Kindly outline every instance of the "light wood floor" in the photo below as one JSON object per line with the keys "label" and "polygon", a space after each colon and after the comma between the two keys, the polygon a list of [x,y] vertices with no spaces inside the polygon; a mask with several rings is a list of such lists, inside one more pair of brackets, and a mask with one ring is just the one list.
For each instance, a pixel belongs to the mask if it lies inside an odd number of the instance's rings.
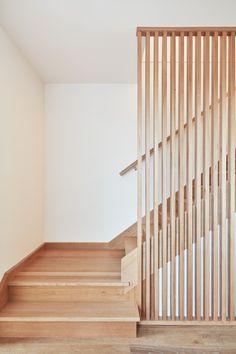
{"label": "light wood floor", "polygon": [[[139,328],[139,337],[135,339],[112,338],[76,339],[0,339],[0,354],[13,354],[17,353],[32,354],[68,354],[72,353],[91,354],[107,354],[130,353],[130,346],[136,346],[141,345],[146,348],[151,347],[155,347],[158,354],[183,354],[187,353],[202,354],[216,354],[220,353],[227,354],[236,354],[236,327],[226,327],[222,326],[218,327],[198,327],[168,327],[165,326],[156,328]],[[142,353],[149,353],[148,349]]]}

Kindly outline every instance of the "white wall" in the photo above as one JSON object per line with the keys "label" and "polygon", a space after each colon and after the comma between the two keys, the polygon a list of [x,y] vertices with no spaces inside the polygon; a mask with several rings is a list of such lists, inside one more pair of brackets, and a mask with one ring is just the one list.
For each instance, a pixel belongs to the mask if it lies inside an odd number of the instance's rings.
{"label": "white wall", "polygon": [[0,27],[0,151],[0,280],[4,272],[42,243],[43,235],[42,231],[43,227],[43,159],[43,117],[44,107],[43,86],[35,74],[4,33]]}
{"label": "white wall", "polygon": [[45,241],[70,241],[85,242],[108,241],[133,223],[136,219],[136,172],[131,173],[124,177],[119,177],[119,171],[136,158],[136,85],[129,84],[99,85],[94,84],[70,85],[53,85],[46,85],[46,144],[45,154],[46,162],[46,179],[45,186],[46,190],[45,215]]}

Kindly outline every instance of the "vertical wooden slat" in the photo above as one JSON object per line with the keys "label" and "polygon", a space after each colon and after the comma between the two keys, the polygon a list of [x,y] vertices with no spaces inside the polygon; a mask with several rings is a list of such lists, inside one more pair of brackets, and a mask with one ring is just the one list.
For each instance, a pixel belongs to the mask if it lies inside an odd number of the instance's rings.
{"label": "vertical wooden slat", "polygon": [[145,169],[145,204],[146,226],[146,286],[146,319],[149,320],[150,318],[150,298],[151,294],[150,287],[150,269],[151,265],[150,252],[150,34],[151,33],[147,32],[146,37],[146,45],[145,68],[145,152],[146,156]]}
{"label": "vertical wooden slat", "polygon": [[[196,211],[195,202],[193,205],[192,211],[193,219],[192,217],[193,223],[193,246],[194,244],[193,253],[193,281],[192,285],[193,289],[193,297],[194,301],[193,312],[194,317],[196,317],[196,226]],[[193,195],[194,193],[194,186],[193,188]],[[195,200],[195,197],[194,198]]]}
{"label": "vertical wooden slat", "polygon": [[137,298],[137,303],[141,313],[142,309],[142,291],[143,275],[142,271],[143,265],[142,267],[143,262],[142,241],[142,39],[141,32],[138,32],[137,41],[137,74],[138,80],[137,93],[138,97],[137,118],[138,119],[137,126],[138,126],[137,133],[138,160],[137,171],[137,196],[138,194],[137,203],[137,237],[138,259],[137,265],[138,269],[138,275]]}
{"label": "vertical wooden slat", "polygon": [[207,32],[204,39],[204,59],[203,92],[203,147],[204,151],[203,168],[203,175],[204,197],[204,239],[205,241],[204,256],[204,314],[205,320],[209,320],[209,303],[210,299],[209,286],[210,281],[209,240],[209,220],[210,216],[209,214],[210,210],[209,197],[209,172],[210,150],[210,138],[211,140],[210,131],[210,122],[209,99],[210,77],[210,61],[209,32]]}
{"label": "vertical wooden slat", "polygon": [[179,223],[180,250],[180,255],[179,253],[180,261],[179,277],[180,281],[180,319],[183,320],[184,318],[184,188],[185,180],[184,182],[185,172],[185,161],[184,126],[184,34],[185,33],[181,32],[179,40],[179,95],[179,113],[178,111],[179,119],[179,147],[178,151],[179,155],[178,157],[179,163],[179,172],[178,170],[179,178],[179,189],[178,193],[179,201],[178,205]]}
{"label": "vertical wooden slat", "polygon": [[[155,319],[155,296],[154,269],[154,258],[155,254],[154,235],[154,225],[151,221],[150,230],[151,237],[150,240],[150,252],[151,256],[150,257],[151,261],[150,280],[150,287],[151,291],[150,300],[150,319],[153,320]],[[154,174],[154,171],[153,172]],[[154,175],[153,176],[154,178]]]}
{"label": "vertical wooden slat", "polygon": [[221,239],[221,298],[221,314],[222,320],[226,320],[226,283],[227,275],[226,252],[226,135],[227,131],[226,110],[226,34],[225,31],[221,37],[220,50],[220,160],[219,158],[220,166],[220,188],[221,198],[220,211]]}
{"label": "vertical wooden slat", "polygon": [[[179,256],[180,252],[179,251],[179,243],[180,239],[179,234],[179,218],[177,215],[175,223],[176,236],[175,237],[176,244],[176,248],[175,253]],[[179,281],[179,269],[178,270],[178,272],[176,268],[176,298],[179,296],[179,290],[180,286]],[[177,298],[176,300],[176,310],[177,310],[178,307],[178,312],[176,311],[176,312],[178,315],[177,317],[179,317],[179,302],[177,302]],[[177,263],[176,261],[178,261],[178,267],[179,267],[179,257],[175,259],[177,260],[175,261],[176,265]]]}
{"label": "vertical wooden slat", "polygon": [[212,144],[212,151],[211,178],[213,203],[212,218],[212,224],[213,264],[213,319],[216,320],[218,319],[218,132],[218,68],[218,34],[219,33],[215,32],[212,41],[212,136],[211,140]]}
{"label": "vertical wooden slat", "polygon": [[192,167],[193,151],[192,153],[193,135],[193,126],[192,119],[193,115],[192,102],[193,86],[192,65],[192,41],[192,34],[190,31],[187,41],[187,224],[188,246],[188,319],[192,321],[192,309],[193,297],[192,280],[193,264],[192,245],[193,241],[192,234],[192,229],[193,225],[192,220],[192,182],[193,176]]}
{"label": "vertical wooden slat", "polygon": [[179,116],[179,147],[178,151],[179,155],[178,157],[179,167],[179,189],[178,194],[179,200],[178,205],[179,227],[179,233],[180,243],[179,252],[180,266],[179,270],[180,288],[180,292],[179,296],[180,302],[179,306],[180,310],[180,319],[183,320],[184,318],[184,189],[185,157],[184,134],[184,33],[181,31],[179,41],[179,90],[178,94],[179,110],[178,114]]}
{"label": "vertical wooden slat", "polygon": [[166,167],[167,159],[167,148],[166,144],[167,132],[167,35],[164,31],[162,41],[162,226],[163,248],[163,299],[162,303],[163,313],[163,319],[166,319],[167,313],[166,314],[167,296],[167,275],[166,271],[167,267],[167,196],[166,192],[167,188],[167,165]]}
{"label": "vertical wooden slat", "polygon": [[171,317],[173,321],[176,316],[176,295],[175,297],[176,291],[176,274],[175,259],[176,255],[175,248],[175,235],[176,231],[175,227],[176,217],[176,197],[175,199],[176,191],[176,160],[175,156],[176,152],[175,136],[176,126],[176,79],[176,40],[175,33],[172,33],[171,40],[171,49],[170,58],[171,64],[170,71],[170,114],[171,124],[170,147],[170,175],[171,173],[170,182],[170,213],[171,235]]}
{"label": "vertical wooden slat", "polygon": [[228,103],[228,142],[229,146],[228,151],[228,158],[229,180],[229,228],[230,250],[230,267],[229,272],[230,276],[229,283],[229,291],[230,297],[229,302],[230,316],[230,320],[234,320],[234,297],[235,293],[234,274],[234,261],[235,253],[234,255],[235,231],[234,221],[235,201],[235,34],[236,33],[232,32],[229,38],[229,64],[228,87],[229,92]]}
{"label": "vertical wooden slat", "polygon": [[167,267],[168,265],[167,270],[167,317],[170,318],[171,314],[171,306],[170,302],[171,298],[170,299],[171,293],[170,295],[171,287],[171,276],[170,272],[171,272],[170,268],[171,256],[171,230],[169,222],[167,225]]}
{"label": "vertical wooden slat", "polygon": [[[143,277],[142,281],[142,318],[146,319],[146,285],[145,281],[146,277],[146,241],[143,241],[142,244],[142,273]],[[143,225],[143,239],[146,239],[146,227],[144,222]]]}
{"label": "vertical wooden slat", "polygon": [[159,150],[158,146],[159,140],[159,130],[158,132],[159,127],[158,106],[158,92],[159,90],[158,83],[158,34],[156,31],[154,38],[154,91],[153,89],[154,95],[154,315],[155,319],[158,319],[159,299],[159,277],[158,273],[159,267],[158,263],[159,247],[158,235],[159,235],[159,215],[158,191],[159,187],[158,168],[158,158]]}
{"label": "vertical wooden slat", "polygon": [[201,168],[202,148],[200,139],[201,129],[201,70],[201,33],[198,31],[195,43],[195,186],[195,199],[196,221],[196,316],[197,320],[200,320],[201,313],[200,309],[201,299]]}
{"label": "vertical wooden slat", "polygon": [[[163,266],[163,238],[162,231],[160,228],[159,233],[159,262],[160,278],[163,276],[163,270],[162,272]],[[160,280],[159,285],[159,303],[161,310],[162,308],[162,301],[163,293],[161,292],[162,288],[162,284]],[[162,316],[162,310],[160,313],[160,316]]]}

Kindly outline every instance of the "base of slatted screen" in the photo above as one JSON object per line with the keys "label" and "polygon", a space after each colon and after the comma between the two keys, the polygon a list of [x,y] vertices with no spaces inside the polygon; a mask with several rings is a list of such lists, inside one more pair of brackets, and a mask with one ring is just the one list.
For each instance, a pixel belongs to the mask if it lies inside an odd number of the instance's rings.
{"label": "base of slatted screen", "polygon": [[[179,324],[179,296],[180,291],[179,274],[180,269],[179,264],[179,255],[177,255],[175,259],[176,279],[176,289],[175,293],[176,303],[176,311],[175,315],[176,321],[171,320],[171,272],[171,261],[167,262],[166,273],[167,279],[166,284],[167,286],[166,291],[167,317],[167,321],[162,320],[162,313],[163,281],[162,268],[159,268],[158,274],[159,302],[158,314],[159,314],[157,321],[163,324],[166,323],[170,324],[175,322]],[[192,287],[193,291],[193,302],[192,311],[193,321],[187,321],[188,305],[187,301],[188,297],[188,282],[187,278],[188,270],[188,250],[185,248],[184,255],[184,298],[185,296],[184,305],[184,320],[186,324],[190,322],[196,325],[198,321],[194,320],[196,313],[195,309],[196,297],[196,286],[195,282],[196,274],[196,270],[195,266],[196,262],[196,257],[195,242],[192,247],[193,263],[193,283]],[[201,237],[201,318],[200,322],[204,320],[204,237]],[[210,282],[212,285],[212,234],[210,231],[209,236],[209,244]],[[209,303],[209,320],[210,324],[214,324],[216,321],[211,320],[212,314],[212,289],[210,286]],[[219,272],[218,277],[219,286],[218,291],[218,298],[221,299],[220,289],[221,291],[220,273]],[[221,229],[219,224],[218,229],[218,240],[220,246],[221,244]],[[218,313],[219,321],[221,321],[221,309],[220,302],[219,300],[218,309]],[[218,262],[218,267],[220,264],[221,247],[219,247]],[[236,257],[234,261],[235,275],[235,285],[236,283]],[[226,231],[228,235],[228,222],[226,219]],[[235,318],[236,316],[236,292],[235,294]],[[229,248],[229,244],[227,244],[227,253],[228,255]],[[226,315],[228,319],[229,314],[227,310]],[[223,322],[227,324],[230,322],[226,320]],[[235,255],[236,253],[236,241],[235,243]],[[235,214],[235,225],[236,223],[236,212]],[[227,292],[227,299],[229,294]],[[236,237],[236,231],[235,233],[235,239]]]}
{"label": "base of slatted screen", "polygon": [[226,326],[224,325],[235,326],[236,324],[236,317],[234,321],[224,321],[220,320],[216,321],[211,320],[207,321],[203,320],[191,320],[193,321],[185,320],[181,320],[183,321],[177,320],[159,320],[153,321],[155,320],[146,321],[148,320],[143,320],[139,322],[139,325],[146,326],[166,326],[164,325],[173,326],[183,326],[188,325],[197,326],[202,325],[213,326],[217,326],[221,325]]}

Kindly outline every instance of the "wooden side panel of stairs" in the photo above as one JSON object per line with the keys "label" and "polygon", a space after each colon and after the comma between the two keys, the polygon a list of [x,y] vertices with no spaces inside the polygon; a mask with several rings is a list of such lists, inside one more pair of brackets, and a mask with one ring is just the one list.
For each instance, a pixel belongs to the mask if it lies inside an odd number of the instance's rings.
{"label": "wooden side panel of stairs", "polygon": [[113,336],[132,337],[136,336],[136,326],[139,319],[139,315],[133,292],[125,290],[129,288],[130,283],[121,281],[121,259],[125,254],[125,250],[105,249],[83,249],[50,248],[45,247],[8,282],[8,301],[0,312],[0,337],[81,337]]}

